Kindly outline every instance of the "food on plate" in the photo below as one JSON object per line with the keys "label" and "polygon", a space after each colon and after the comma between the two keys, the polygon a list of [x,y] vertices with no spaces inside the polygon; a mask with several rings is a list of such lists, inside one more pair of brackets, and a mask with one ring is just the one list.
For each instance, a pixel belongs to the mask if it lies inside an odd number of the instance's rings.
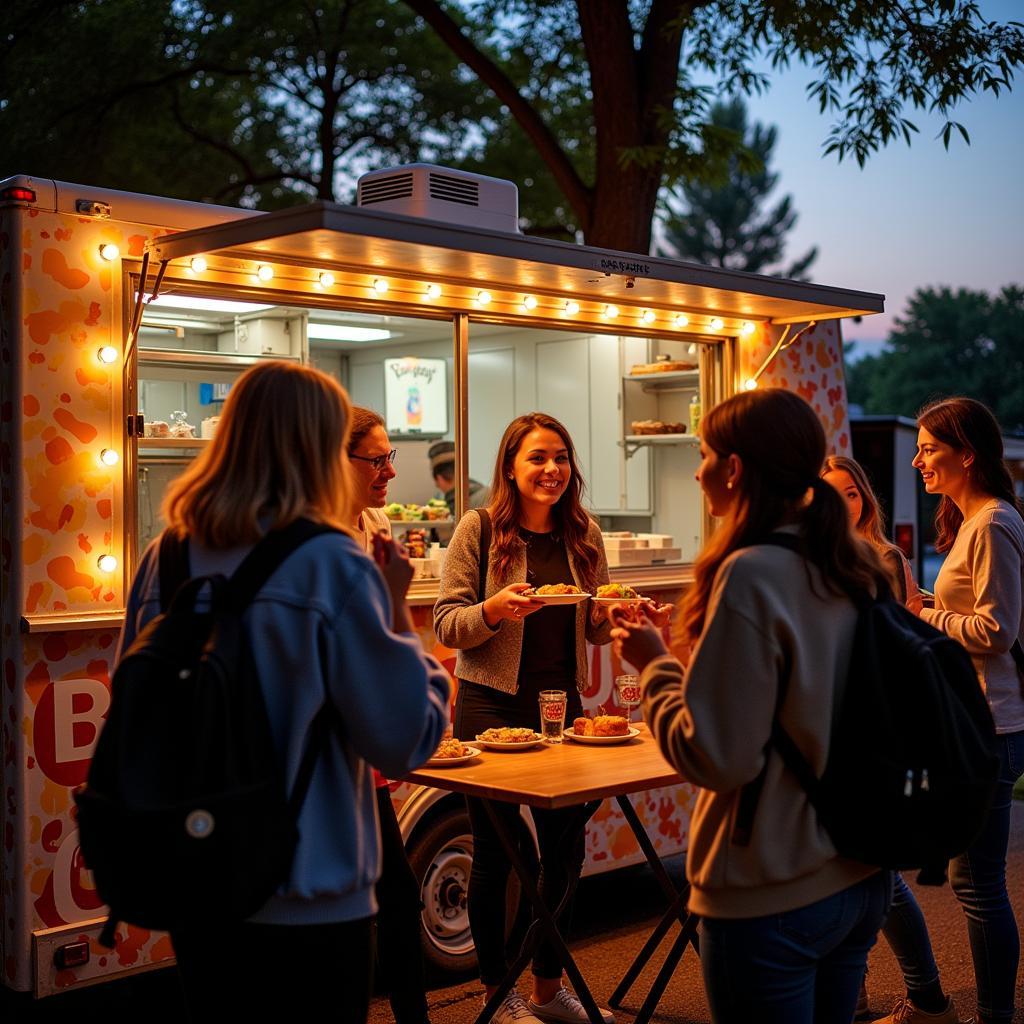
{"label": "food on plate", "polygon": [[579,717],[574,720],[573,726],[573,730],[576,735],[585,736],[590,736],[594,735],[594,729],[592,720],[585,717]]}
{"label": "food on plate", "polygon": [[674,421],[646,420],[631,421],[631,429],[634,435],[682,434],[688,430],[685,423]]}
{"label": "food on plate", "polygon": [[459,740],[453,737],[445,737],[441,742],[437,749],[432,756],[432,759],[443,760],[467,756],[475,752],[474,750],[464,744]]}
{"label": "food on plate", "polygon": [[405,503],[393,502],[384,506],[383,510],[388,519],[399,522],[405,522],[427,520],[433,521],[450,519],[450,510],[444,499],[431,499],[424,505],[413,503]]}
{"label": "food on plate", "polygon": [[402,521],[404,513],[404,505],[397,502],[393,502],[384,506],[383,510],[388,519],[394,521]]}
{"label": "food on plate", "polygon": [[627,585],[619,583],[610,583],[602,585],[597,588],[596,596],[599,598],[615,598],[625,600],[637,600],[640,596],[635,589]]}
{"label": "food on plate", "polygon": [[430,520],[442,520],[450,518],[450,510],[447,502],[442,499],[432,498],[421,509],[422,518]]}
{"label": "food on plate", "polygon": [[532,729],[513,727],[497,727],[487,729],[477,737],[481,740],[494,743],[524,743],[536,740],[538,734]]}
{"label": "food on plate", "polygon": [[579,587],[569,584],[560,583],[556,584],[543,585],[537,588],[531,588],[522,592],[523,596],[545,596],[556,595],[579,594],[584,593]]}
{"label": "food on plate", "polygon": [[621,716],[613,715],[599,715],[593,719],[593,736],[613,736],[628,735],[629,727],[627,719]]}

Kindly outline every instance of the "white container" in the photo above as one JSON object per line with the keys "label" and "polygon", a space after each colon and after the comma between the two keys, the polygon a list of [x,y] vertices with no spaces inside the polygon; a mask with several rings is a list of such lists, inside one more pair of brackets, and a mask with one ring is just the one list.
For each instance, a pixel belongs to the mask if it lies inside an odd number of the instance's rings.
{"label": "white container", "polygon": [[654,552],[648,548],[623,549],[609,548],[606,552],[609,567],[651,565]]}
{"label": "white container", "polygon": [[425,558],[411,557],[408,559],[413,568],[413,579],[428,578],[430,575],[430,560]]}
{"label": "white container", "polygon": [[631,549],[646,548],[650,546],[646,540],[638,537],[621,538],[619,537],[604,537],[605,550],[616,549],[622,550]]}
{"label": "white container", "polygon": [[638,533],[637,537],[647,541],[647,546],[651,548],[664,548],[672,546],[674,539],[673,535],[648,533]]}

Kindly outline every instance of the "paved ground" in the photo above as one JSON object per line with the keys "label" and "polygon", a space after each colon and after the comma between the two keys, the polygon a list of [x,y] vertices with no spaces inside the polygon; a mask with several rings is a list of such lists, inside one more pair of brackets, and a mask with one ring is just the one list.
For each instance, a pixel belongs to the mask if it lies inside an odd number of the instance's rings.
{"label": "paved ground", "polygon": [[[657,885],[647,869],[634,869],[584,881],[580,889],[572,949],[599,1000],[606,999],[658,916],[661,900]],[[143,1024],[169,1024],[183,1020],[181,997],[173,971],[159,971],[34,1003],[0,989],[0,1020],[5,1024],[53,1024],[58,1021],[89,1024],[93,1021],[136,1020]],[[973,1012],[973,976],[962,913],[948,887],[917,890],[928,921],[944,983],[965,1017]],[[710,1024],[696,957],[690,950],[673,979],[654,1019],[659,1024]],[[429,994],[433,1024],[469,1024],[475,1019],[482,990],[475,980],[433,988]],[[871,956],[869,986],[872,1010],[883,1015],[902,992],[898,970],[889,948],[881,941]],[[1024,926],[1024,803],[1015,803],[1009,862],[1010,894],[1020,920]],[[385,1000],[377,999],[371,1011],[370,1024],[390,1024],[392,1018]],[[641,988],[618,1015],[624,1024],[631,1022],[646,989]],[[1024,1024],[1024,979],[1018,990],[1016,1024]],[[667,862],[674,876],[683,870],[680,860]],[[305,1009],[298,998],[295,1020],[305,1020]],[[254,965],[254,980],[260,968]],[[651,972],[640,981],[650,981]]]}

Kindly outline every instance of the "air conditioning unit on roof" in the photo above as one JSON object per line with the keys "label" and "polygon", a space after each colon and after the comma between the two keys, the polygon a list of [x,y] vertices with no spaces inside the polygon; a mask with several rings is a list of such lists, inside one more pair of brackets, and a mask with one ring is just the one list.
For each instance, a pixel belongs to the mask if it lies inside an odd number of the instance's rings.
{"label": "air conditioning unit on roof", "polygon": [[364,174],[358,181],[356,205],[364,208],[499,231],[518,233],[518,191],[514,182],[423,163],[416,163],[398,167],[382,169]]}

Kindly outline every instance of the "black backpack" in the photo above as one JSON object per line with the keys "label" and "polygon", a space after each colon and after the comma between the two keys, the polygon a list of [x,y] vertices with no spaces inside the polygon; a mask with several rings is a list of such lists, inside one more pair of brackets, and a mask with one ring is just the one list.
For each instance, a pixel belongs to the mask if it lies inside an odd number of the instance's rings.
{"label": "black backpack", "polygon": [[[117,921],[163,930],[244,920],[260,908],[288,877],[298,836],[297,821],[318,756],[335,725],[333,705],[326,699],[315,719],[293,792],[286,794],[282,764],[274,748],[267,712],[242,617],[263,584],[291,553],[309,539],[334,529],[302,518],[258,541],[230,579],[218,575],[188,578],[188,542],[166,531],[159,545],[161,614],[145,625],[113,671],[111,709],[95,749],[86,785],[76,792],[81,850],[110,913],[100,941],[112,947]],[[199,613],[195,605],[207,597],[209,606]]]}
{"label": "black backpack", "polygon": [[[775,716],[770,743],[801,783],[837,850],[845,857],[892,869],[920,869],[919,883],[943,884],[948,860],[966,850],[981,831],[990,808],[998,772],[994,722],[969,655],[959,643],[923,621],[886,593],[875,599],[865,595],[858,600],[859,613],[848,677],[837,695],[826,769],[820,779]],[[747,844],[764,775],[742,791],[733,839],[742,845]],[[775,533],[763,542],[804,553],[800,541],[792,535]]]}

